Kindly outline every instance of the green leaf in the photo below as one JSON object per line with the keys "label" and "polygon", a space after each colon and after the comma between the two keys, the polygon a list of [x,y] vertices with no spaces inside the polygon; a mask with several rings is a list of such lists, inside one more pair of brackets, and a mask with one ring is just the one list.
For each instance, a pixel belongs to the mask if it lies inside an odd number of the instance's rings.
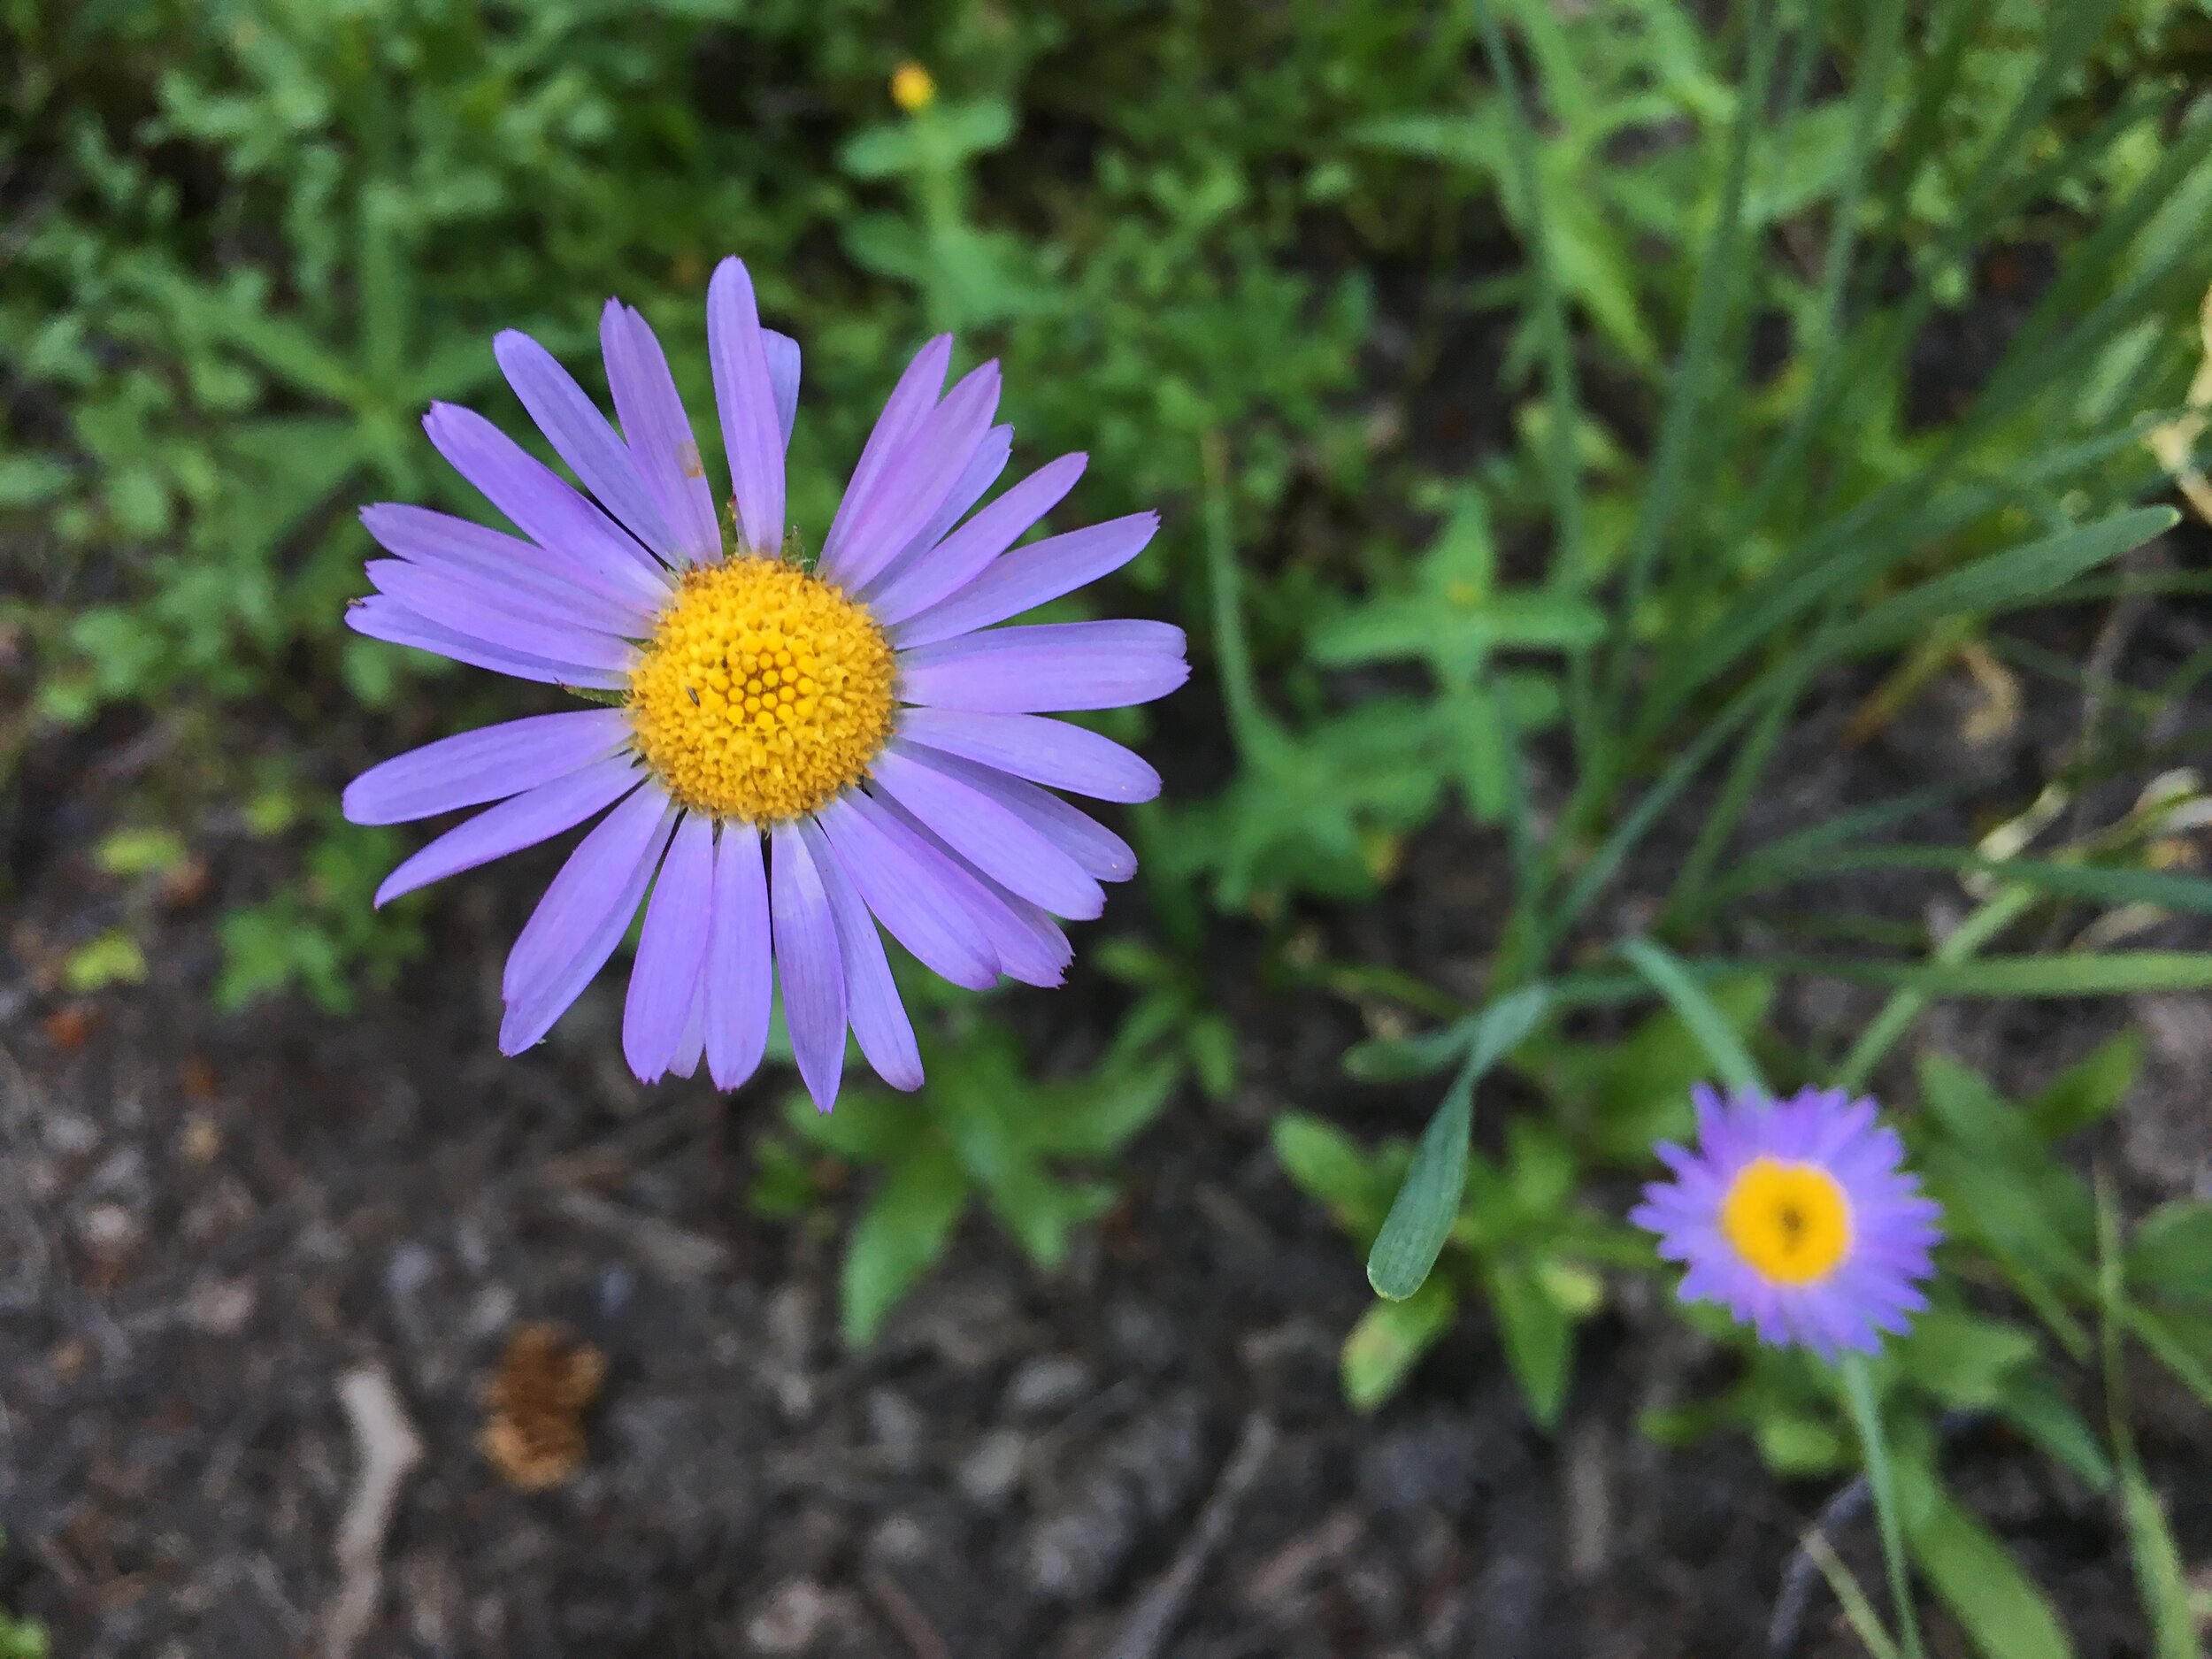
{"label": "green leaf", "polygon": [[872,1341],[887,1313],[946,1248],[967,1201],[967,1178],[949,1148],[930,1146],[894,1166],[856,1224],[848,1245],[841,1282],[841,1322],[845,1340],[855,1348]]}
{"label": "green leaf", "polygon": [[2136,1229],[2126,1251],[2126,1280],[2137,1289],[2168,1297],[2194,1301],[2212,1301],[2212,1205],[2196,1200],[2174,1200],[2156,1208]]}
{"label": "green leaf", "polygon": [[2131,1555],[2139,1591],[2151,1616],[2156,1659],[2202,1659],[2186,1574],[2162,1505],[2139,1468],[2130,1460],[2122,1474],[2123,1509],[2128,1527]]}
{"label": "green leaf", "polygon": [[1169,1099],[1182,1070],[1178,1058],[1165,1055],[1147,1064],[1112,1065],[1079,1081],[1055,1087],[1046,1100],[1034,1102],[1037,1109],[1013,1125],[1041,1152],[1073,1156],[1101,1156],[1115,1151],[1156,1118]]}
{"label": "green leaf", "polygon": [[2001,1541],[1924,1473],[1919,1488],[1905,1503],[1906,1532],[1912,1554],[1933,1589],[1985,1659],[2073,1659],[2074,1647],[2047,1599],[2020,1568]]}
{"label": "green leaf", "polygon": [[2139,1033],[2131,1028],[2117,1033],[2052,1081],[2024,1105],[2026,1115],[2040,1133],[2051,1140],[2089,1126],[2111,1114],[2131,1086],[2140,1064],[2142,1044]]}
{"label": "green leaf", "polygon": [[2078,1410],[2037,1374],[2016,1372],[2008,1380],[2000,1409],[2004,1417],[2055,1461],[2072,1472],[2094,1492],[2110,1492],[2116,1475],[2096,1434]]}
{"label": "green leaf", "polygon": [[1772,1411],[1759,1417],[1753,1433],[1763,1460],[1772,1472],[1787,1479],[1829,1475],[1844,1466],[1848,1447],[1845,1439],[1830,1422],[1809,1415],[1787,1411]]}
{"label": "green leaf", "polygon": [[148,963],[139,945],[127,932],[112,928],[73,950],[64,963],[61,976],[63,986],[73,994],[86,995],[119,984],[142,983],[148,973]]}
{"label": "green leaf", "polygon": [[1538,984],[1506,995],[1477,1016],[1468,1040],[1467,1058],[1417,1145],[1412,1163],[1368,1259],[1368,1277],[1378,1294],[1392,1301],[1411,1296],[1426,1279],[1456,1217],[1464,1185],[1473,1089],[1477,1081],[1532,1033],[1548,1013],[1552,997],[1548,987]]}
{"label": "green leaf", "polygon": [[1316,1117],[1287,1111],[1275,1118],[1271,1129],[1271,1148],[1294,1184],[1310,1197],[1325,1205],[1340,1225],[1363,1245],[1371,1241],[1384,1218],[1388,1194],[1387,1171],[1340,1129]]}
{"label": "green leaf", "polygon": [[2179,520],[2176,510],[2162,507],[2139,509],[1979,559],[1878,603],[1838,636],[1835,649],[1845,653],[1917,630],[1939,618],[2001,610],[2046,596],[2072,579],[2152,539]]}
{"label": "green leaf", "polygon": [[1704,1051],[1719,1079],[1732,1090],[1766,1095],[1770,1093],[1763,1075],[1739,1038],[1732,1022],[1684,963],[1651,940],[1639,937],[1624,940],[1617,949],[1667,1002]]}
{"label": "green leaf", "polygon": [[1347,1338],[1340,1356],[1340,1377],[1347,1402],[1362,1413],[1372,1411],[1398,1390],[1419,1359],[1448,1329],[1457,1312],[1458,1294],[1445,1279],[1432,1280],[1406,1300],[1378,1302],[1365,1310]]}
{"label": "green leaf", "polygon": [[1926,1310],[1893,1350],[1901,1373],[1947,1406],[1979,1409],[1994,1407],[2005,1394],[2008,1378],[2033,1361],[2039,1347],[2033,1333],[2018,1325],[1942,1307]]}
{"label": "green leaf", "polygon": [[1574,1323],[1567,1311],[1525,1263],[1497,1262],[1483,1274],[1506,1357],[1533,1421],[1547,1432],[1556,1426],[1563,1406],[1571,1371]]}

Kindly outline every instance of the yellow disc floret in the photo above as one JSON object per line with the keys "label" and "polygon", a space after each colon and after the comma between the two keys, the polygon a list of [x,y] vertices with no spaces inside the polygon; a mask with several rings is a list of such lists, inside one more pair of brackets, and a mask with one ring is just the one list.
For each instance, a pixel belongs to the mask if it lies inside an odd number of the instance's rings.
{"label": "yellow disc floret", "polygon": [[1853,1238],[1849,1198],[1833,1174],[1817,1165],[1760,1156],[1748,1163],[1732,1181],[1722,1206],[1720,1226],[1746,1263],[1768,1280],[1795,1286],[1816,1283],[1832,1273],[1848,1254]]}
{"label": "yellow disc floret", "polygon": [[686,574],[631,676],[628,707],[640,753],[681,805],[720,818],[772,824],[812,813],[863,775],[890,733],[893,702],[893,649],[867,611],[821,580],[779,559],[741,557]]}

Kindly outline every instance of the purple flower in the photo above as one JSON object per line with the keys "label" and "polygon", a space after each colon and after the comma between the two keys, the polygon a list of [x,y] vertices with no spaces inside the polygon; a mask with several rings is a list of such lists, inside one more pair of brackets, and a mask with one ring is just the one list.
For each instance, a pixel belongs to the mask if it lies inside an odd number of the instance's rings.
{"label": "purple flower", "polygon": [[1031,985],[1059,984],[1071,949],[1054,918],[1098,916],[1106,882],[1134,872],[1130,847],[1049,790],[1133,803],[1158,794],[1157,773],[1130,749],[1048,714],[1138,703],[1169,694],[1187,678],[1182,631],[1160,622],[1120,620],[994,627],[1129,562],[1157,528],[1150,512],[1013,546],[1071,490],[1086,457],[1061,457],[974,511],[1009,463],[1011,427],[994,425],[1000,371],[988,363],[943,390],[951,337],[926,344],[900,379],[864,447],[813,569],[786,556],[785,459],[798,398],[799,347],[761,326],[747,269],[733,257],[716,270],[708,297],[708,349],[733,495],[726,527],[689,419],[655,335],[638,312],[610,300],[600,333],[619,431],[541,346],[511,330],[494,342],[508,381],[587,495],[467,409],[434,405],[424,424],[439,452],[522,533],[518,537],[417,506],[374,504],[363,521],[391,557],[366,566],[376,592],[347,613],[356,631],[514,676],[595,693],[617,706],[535,716],[445,739],[373,767],[344,793],[356,823],[394,823],[486,805],[403,863],[379,888],[377,903],[602,818],[576,847],[516,941],[504,969],[501,1049],[513,1055],[539,1041],[606,962],[646,904],[625,1012],[624,1050],[641,1079],[707,1068],[721,1088],[746,1081],[762,1057],[777,982],[801,1077],[823,1110],[838,1093],[848,1027],[885,1080],[911,1090],[923,1070],[876,924],[945,979],[981,990],[1003,975]]}
{"label": "purple flower", "polygon": [[1933,1272],[1929,1251],[1939,1239],[1938,1206],[1922,1194],[1917,1177],[1902,1169],[1903,1148],[1894,1131],[1878,1124],[1874,1102],[1810,1088],[1778,1104],[1754,1094],[1724,1098],[1701,1087],[1696,1090],[1699,1148],[1694,1152],[1670,1143],[1655,1148],[1675,1179],[1649,1185],[1630,1220],[1659,1236],[1660,1256],[1689,1264],[1678,1293],[1684,1300],[1720,1302],[1770,1344],[1798,1343],[1832,1361],[1842,1350],[1876,1351],[1881,1333],[1901,1333],[1926,1302],[1916,1286]]}

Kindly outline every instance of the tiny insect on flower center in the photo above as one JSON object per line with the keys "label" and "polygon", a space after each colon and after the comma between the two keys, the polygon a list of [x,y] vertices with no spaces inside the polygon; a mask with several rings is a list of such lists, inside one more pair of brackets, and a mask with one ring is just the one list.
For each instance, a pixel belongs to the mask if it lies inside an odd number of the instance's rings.
{"label": "tiny insect on flower center", "polygon": [[738,557],[686,573],[631,675],[627,704],[638,750],[680,804],[720,818],[767,825],[810,814],[862,777],[890,733],[893,705],[893,649],[870,613],[828,583],[780,558]]}
{"label": "tiny insect on flower center", "polygon": [[1816,1283],[1833,1272],[1849,1253],[1853,1238],[1849,1198],[1833,1174],[1817,1165],[1760,1156],[1748,1163],[1731,1182],[1722,1207],[1720,1226],[1746,1263],[1768,1280],[1795,1286]]}

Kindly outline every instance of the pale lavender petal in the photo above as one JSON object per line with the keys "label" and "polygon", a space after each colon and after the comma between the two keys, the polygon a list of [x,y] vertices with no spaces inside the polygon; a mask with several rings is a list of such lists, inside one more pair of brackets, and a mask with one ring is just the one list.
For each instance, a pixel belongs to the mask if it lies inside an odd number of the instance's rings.
{"label": "pale lavender petal", "polygon": [[895,739],[880,752],[872,768],[872,780],[967,860],[1012,891],[1056,914],[1076,918],[1095,918],[1103,910],[1103,891],[1077,862],[1022,816],[945,769],[959,764],[904,745]]}
{"label": "pale lavender petal", "polygon": [[511,388],[551,446],[599,503],[649,549],[674,563],[678,550],[674,534],[634,461],[631,451],[584,390],[544,347],[526,334],[510,328],[495,336],[494,354]]}
{"label": "pale lavender petal", "polygon": [[833,555],[826,551],[819,568],[824,578],[849,589],[860,588],[928,525],[961,479],[992,425],[1002,382],[997,363],[988,361],[959,381],[886,471],[866,506],[849,523],[844,541]]}
{"label": "pale lavender petal", "polygon": [[847,1019],[845,972],[836,926],[823,879],[796,826],[787,821],[773,829],[771,902],[773,943],[787,1025],[796,1065],[818,1110],[826,1111],[833,1108],[841,1079]]}
{"label": "pale lavender petal", "polygon": [[844,973],[851,1029],[864,1057],[884,1080],[901,1091],[919,1088],[924,1071],[912,1027],[901,1002],[873,918],[849,881],[834,852],[817,825],[803,821],[799,826],[825,890],[835,926]]}
{"label": "pale lavender petal", "polygon": [[744,544],[762,554],[779,555],[784,540],[785,511],[784,459],[773,388],[753,286],[742,261],[731,257],[719,263],[710,281],[708,303],[710,361]]}
{"label": "pale lavender petal", "polygon": [[557,662],[503,648],[460,634],[424,618],[385,595],[375,595],[350,603],[345,613],[345,625],[365,636],[429,652],[520,679],[567,687],[615,689],[627,685],[627,673],[575,663]]}
{"label": "pale lavender petal", "polygon": [[900,710],[898,733],[907,740],[1045,786],[1120,803],[1147,802],[1159,795],[1162,782],[1152,766],[1133,751],[1104,736],[1064,721],[1034,715],[981,713],[965,710],[914,707]]}
{"label": "pale lavender petal", "polygon": [[763,341],[782,446],[787,451],[795,421],[795,412],[801,381],[802,355],[798,342],[793,338],[772,330],[763,329]]}
{"label": "pale lavender petal", "polygon": [[771,1023],[773,980],[769,898],[760,835],[751,825],[732,823],[723,826],[718,847],[710,933],[705,1014],[705,1042],[710,1071],[717,1088],[733,1090],[752,1077],[763,1056]]}
{"label": "pale lavender petal", "polygon": [[515,1055],[539,1042],[604,964],[627,932],[680,812],[655,785],[640,788],[588,834],[557,875],[511,949],[502,982],[507,1006],[499,1037],[502,1053]]}
{"label": "pale lavender petal", "polygon": [[383,825],[410,821],[509,797],[572,772],[625,747],[632,734],[629,720],[621,710],[571,710],[526,718],[458,733],[386,760],[359,775],[345,788],[342,802],[344,817],[357,825]]}
{"label": "pale lavender petal", "polygon": [[649,902],[626,997],[623,1033],[624,1052],[634,1074],[643,1082],[653,1083],[673,1068],[699,989],[707,951],[714,872],[714,826],[712,818],[696,812],[687,814],[677,828]]}
{"label": "pale lavender petal", "polygon": [[1023,983],[1048,988],[1061,984],[1073,953],[1064,932],[1043,909],[1007,891],[970,864],[888,795],[856,794],[846,798],[865,801],[938,858],[937,874],[954,890],[990,944],[1002,972]]}
{"label": "pale lavender petal", "polygon": [[657,606],[665,598],[667,581],[664,567],[597,506],[479,414],[457,405],[434,403],[424,419],[425,431],[447,461],[532,541],[580,563],[604,582],[645,603]]}
{"label": "pale lavender petal", "polygon": [[395,868],[378,888],[373,902],[378,907],[430,883],[539,843],[575,826],[617,801],[641,781],[643,775],[628,755],[615,755],[511,797],[442,833]]}
{"label": "pale lavender petal", "polygon": [[962,900],[963,889],[944,868],[944,859],[910,833],[864,792],[853,791],[824,807],[817,818],[841,866],[871,910],[915,957],[945,979],[973,990],[988,989],[995,981],[999,967],[995,952]]}
{"label": "pale lavender petal", "polygon": [[373,587],[414,614],[459,634],[548,661],[571,661],[615,672],[626,672],[637,659],[634,647],[618,637],[549,616],[518,590],[503,595],[497,588],[479,579],[398,560],[371,560],[365,570]]}
{"label": "pale lavender petal", "polygon": [[669,1074],[687,1079],[695,1075],[705,1051],[705,1014],[708,995],[708,976],[703,968],[695,985],[691,1006],[675,1057],[669,1067]]}
{"label": "pale lavender petal", "polygon": [[984,712],[1052,712],[1111,708],[1150,701],[1172,692],[1188,678],[1183,632],[1171,625],[1141,620],[1112,620],[1000,628],[899,653],[899,695],[909,703]]}
{"label": "pale lavender petal", "polygon": [[871,609],[886,624],[898,624],[952,595],[990,565],[1066,495],[1085,470],[1087,457],[1078,453],[1061,457],[1019,482],[956,531],[889,576],[870,596]]}
{"label": "pale lavender petal", "polygon": [[824,559],[841,549],[850,522],[867,506],[883,474],[936,406],[954,342],[949,334],[933,337],[915,356],[895,386],[869,437],[846,488],[824,542]]}
{"label": "pale lavender petal", "polygon": [[1100,881],[1122,881],[1133,877],[1138,865],[1134,853],[1125,841],[1076,808],[1047,791],[1000,771],[949,756],[929,755],[930,762],[949,775],[962,780],[1015,814]]}
{"label": "pale lavender petal", "polygon": [[679,552],[691,563],[712,561],[721,551],[722,540],[713,492],[690,419],[656,335],[641,313],[611,298],[602,312],[601,340],[611,394],[633,461],[671,529]]}
{"label": "pale lavender petal", "polygon": [[889,588],[901,573],[932,551],[987,492],[1002,473],[1010,459],[1013,429],[1010,424],[992,427],[985,435],[955,488],[929,523],[910,539],[898,555],[864,585],[861,595],[864,600]]}
{"label": "pale lavender petal", "polygon": [[891,637],[895,646],[910,649],[945,640],[1007,619],[1090,583],[1128,563],[1148,544],[1160,522],[1157,512],[1144,512],[1055,536],[1005,555],[954,595],[895,628]]}
{"label": "pale lavender petal", "polygon": [[584,563],[528,541],[451,515],[402,503],[376,503],[362,508],[359,517],[371,535],[389,552],[426,567],[465,572],[506,585],[515,591],[572,608],[580,618],[589,616],[601,630],[641,639],[651,633],[659,608],[605,580]]}

